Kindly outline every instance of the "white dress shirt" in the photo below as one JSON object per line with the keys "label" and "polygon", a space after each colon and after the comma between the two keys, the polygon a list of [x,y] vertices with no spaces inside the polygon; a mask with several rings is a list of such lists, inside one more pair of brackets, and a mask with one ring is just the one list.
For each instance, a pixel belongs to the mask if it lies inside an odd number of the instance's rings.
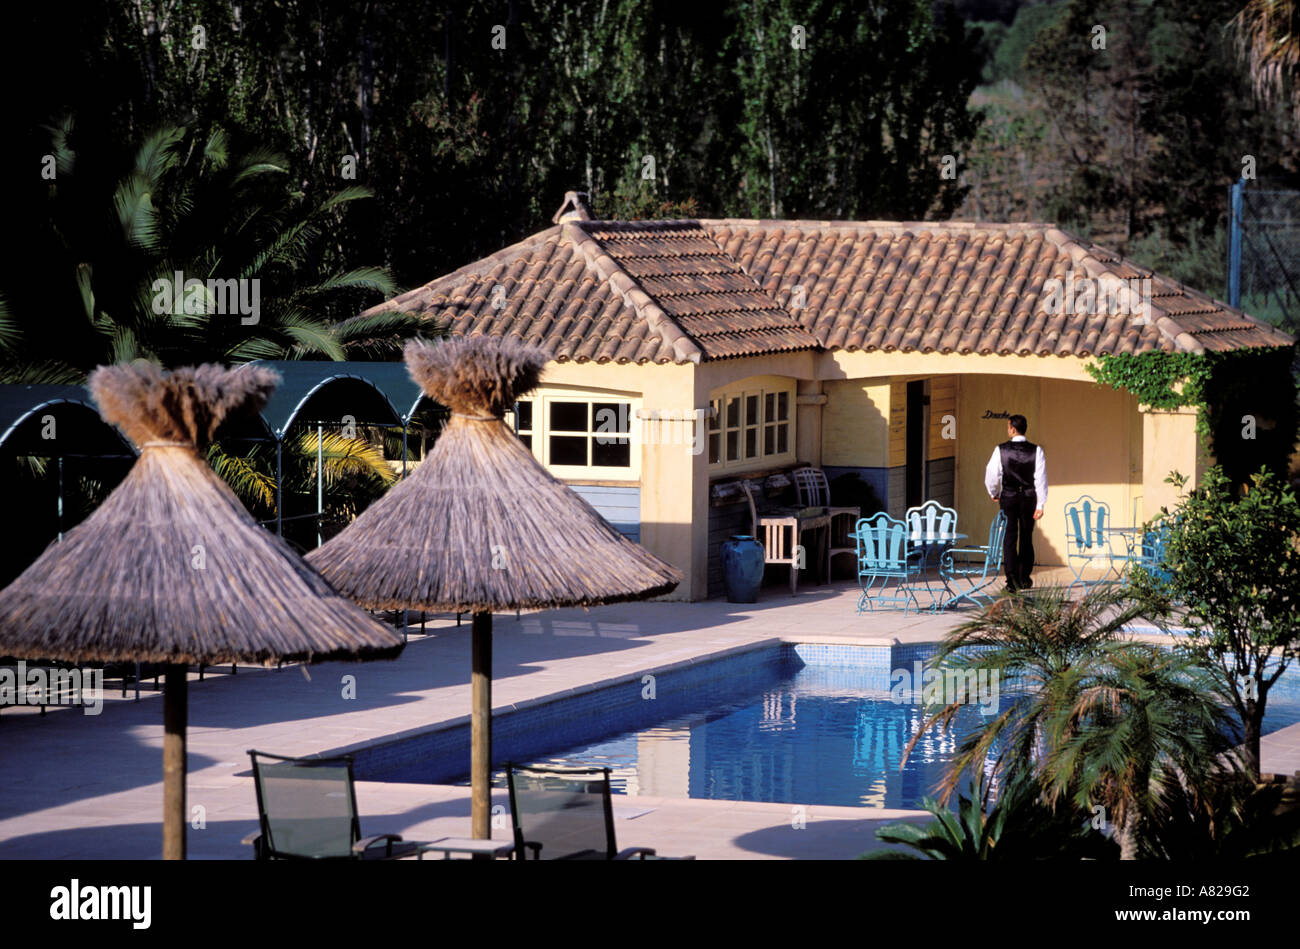
{"label": "white dress shirt", "polygon": [[[986,468],[985,483],[989,495],[995,500],[1000,496],[1002,484],[1002,470],[1000,448],[995,446]],[[1048,491],[1045,467],[1045,456],[1041,446],[1037,446],[1034,475],[1034,486],[1036,494],[1036,508],[1040,510],[1044,509]],[[1018,435],[1011,438],[1012,442],[1022,442],[1027,440],[1026,436]]]}

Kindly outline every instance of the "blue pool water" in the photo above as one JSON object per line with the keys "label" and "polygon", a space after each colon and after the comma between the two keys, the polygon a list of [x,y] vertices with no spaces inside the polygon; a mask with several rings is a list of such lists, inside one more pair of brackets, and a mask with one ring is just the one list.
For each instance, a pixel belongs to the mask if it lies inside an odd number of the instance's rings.
{"label": "blue pool water", "polygon": [[[610,767],[615,790],[621,794],[911,809],[932,792],[960,738],[1015,699],[1004,682],[997,696],[982,692],[983,702],[966,706],[948,734],[930,729],[901,769],[902,752],[925,718],[923,709],[892,670],[914,670],[935,652],[932,645],[880,647],[803,645],[768,647],[678,669],[494,718],[494,759],[576,766],[595,764]],[[468,771],[466,732],[456,729],[404,741],[357,758],[358,778],[436,783],[463,781]],[[1300,675],[1289,674],[1272,689],[1265,733],[1300,720]]]}
{"label": "blue pool water", "polygon": [[[955,728],[945,736],[936,727],[928,732],[900,770],[903,751],[926,717],[920,704],[894,704],[887,689],[866,687],[861,676],[830,667],[807,665],[786,671],[779,681],[751,696],[665,720],[656,725],[535,757],[534,762],[562,765],[602,765],[612,768],[612,784],[620,794],[862,806],[889,808],[912,807],[933,790],[959,738],[981,722],[979,707],[964,707]],[[1010,701],[991,702],[990,715]]]}

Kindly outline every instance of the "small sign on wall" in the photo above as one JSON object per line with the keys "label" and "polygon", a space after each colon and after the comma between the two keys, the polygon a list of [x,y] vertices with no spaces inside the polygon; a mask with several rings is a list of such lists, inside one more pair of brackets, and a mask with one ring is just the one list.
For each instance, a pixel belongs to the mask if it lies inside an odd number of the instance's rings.
{"label": "small sign on wall", "polygon": [[1011,413],[1005,411],[997,412],[991,409],[987,409],[981,419],[1008,419],[1011,417]]}

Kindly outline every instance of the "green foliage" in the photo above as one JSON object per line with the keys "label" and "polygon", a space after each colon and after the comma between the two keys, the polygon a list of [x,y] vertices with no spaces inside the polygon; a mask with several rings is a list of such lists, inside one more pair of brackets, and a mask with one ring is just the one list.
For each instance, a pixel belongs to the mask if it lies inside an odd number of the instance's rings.
{"label": "green foliage", "polygon": [[1258,774],[1260,732],[1269,690],[1300,652],[1300,504],[1292,487],[1265,469],[1252,476],[1250,487],[1239,496],[1221,468],[1211,468],[1166,520],[1169,529],[1164,560],[1169,577],[1161,582],[1144,571],[1134,571],[1133,592],[1154,615],[1168,617],[1179,603],[1175,623],[1190,629],[1190,641],[1218,676],[1219,686],[1237,712],[1252,772]]}
{"label": "green foliage", "polygon": [[[1076,602],[1065,588],[1042,588],[1029,597],[1002,596],[945,638],[932,662],[939,675],[998,682],[1000,689],[1017,689],[1019,700],[977,730],[961,737],[938,789],[941,801],[947,801],[967,773],[982,772],[988,762],[994,774],[1010,780],[1041,757],[1043,739],[1062,712],[1072,706],[1079,688],[1095,670],[1096,661],[1119,637],[1124,627],[1142,613],[1142,606],[1120,600],[1113,591],[1096,587]],[[931,726],[950,731],[964,706],[958,701],[928,711],[927,719],[905,749],[905,760]]]}
{"label": "green foliage", "polygon": [[[1021,6],[1010,28],[1003,31],[994,23],[980,41],[985,85],[976,92],[975,104],[998,130],[978,142],[973,159],[973,211],[983,219],[1050,220],[1125,251],[1148,236],[1158,234],[1173,254],[1199,258],[1192,274],[1178,277],[1211,294],[1222,292],[1222,255],[1214,259],[1209,247],[1226,218],[1226,187],[1241,173],[1243,153],[1255,156],[1259,175],[1282,180],[1298,171],[1288,126],[1274,111],[1260,108],[1226,26],[1241,6],[1236,0],[1209,0],[1173,5],[1147,0],[1065,0]],[[1220,275],[1206,282],[1211,269]],[[1094,30],[1104,25],[1104,38]]]}
{"label": "green foliage", "polygon": [[[1200,784],[1214,780],[1223,769],[1225,714],[1213,679],[1191,655],[1128,640],[1123,629],[1149,608],[1147,602],[1130,600],[1122,591],[1102,587],[1072,601],[1064,588],[1046,588],[1031,595],[1005,595],[947,636],[933,663],[940,675],[981,676],[1016,695],[1007,709],[960,739],[940,785],[940,801],[951,794],[966,773],[991,773],[1006,783],[1026,782],[1042,793],[1044,801],[1090,813],[1095,807],[1128,859],[1148,851],[1163,814],[1164,803],[1175,788],[1201,801]],[[948,732],[964,706],[962,696],[947,696],[947,703],[929,715],[907,748],[908,755],[932,726]]]}
{"label": "green foliage", "polygon": [[1084,367],[1097,382],[1118,389],[1122,389],[1136,396],[1140,404],[1166,410],[1202,404],[1205,385],[1211,373],[1210,360],[1198,353],[1152,351],[1138,354],[1104,354]]}
{"label": "green foliage", "polygon": [[[30,378],[32,363],[57,367],[72,381],[97,365],[144,357],[171,366],[207,361],[231,362],[310,355],[344,359],[355,337],[335,332],[330,306],[355,307],[360,293],[390,295],[395,287],[385,270],[371,266],[324,274],[310,260],[316,243],[339,208],[370,195],[367,189],[350,185],[316,202],[304,202],[286,182],[286,161],[262,149],[235,152],[220,128],[204,133],[168,125],[145,137],[134,151],[128,170],[115,178],[93,174],[96,160],[112,160],[93,142],[88,156],[80,153],[68,123],[58,132],[58,148],[75,171],[59,177],[48,201],[48,230],[57,243],[43,269],[60,278],[51,285],[19,280],[14,291],[25,303],[22,347],[9,345],[3,371],[8,379]],[[379,327],[390,351],[399,339],[420,328],[411,316],[388,316]],[[255,312],[232,312],[224,287],[237,289],[240,304],[257,307]],[[372,352],[380,349],[374,325],[363,339]],[[188,284],[183,292],[177,285],[176,273]],[[50,296],[61,305],[49,313]]]}
{"label": "green foliage", "polygon": [[1277,472],[1286,472],[1295,442],[1298,423],[1296,379],[1292,370],[1294,347],[1273,349],[1193,353],[1152,351],[1138,354],[1106,354],[1084,367],[1099,383],[1132,393],[1141,404],[1166,410],[1189,406],[1198,406],[1197,430],[1205,447],[1217,454],[1232,480],[1240,485],[1262,464]]}
{"label": "green foliage", "polygon": [[[331,431],[322,432],[319,441],[324,507],[321,531],[327,538],[353,519],[397,480],[398,474],[386,459],[385,447],[364,436],[350,437]],[[208,461],[258,519],[267,521],[275,518],[276,488],[275,448],[265,443],[237,451],[218,441],[207,450]],[[285,518],[316,512],[318,448],[318,431],[305,427],[284,440],[281,461]],[[314,547],[318,528],[314,518],[289,520],[283,524],[284,536],[304,550]]]}
{"label": "green foliage", "polygon": [[[978,74],[978,55],[963,25],[952,15],[937,22],[928,3],[900,2],[867,9],[843,3],[808,4],[789,0],[737,5],[736,28],[728,40],[740,96],[740,140],[737,144],[741,217],[894,217],[909,219],[950,215],[964,193],[959,181],[964,149],[977,127],[965,104]],[[942,178],[939,165],[944,155],[954,155],[958,177]],[[791,23],[805,30],[806,48],[794,48]]]}
{"label": "green foliage", "polygon": [[[1215,298],[1220,297],[1226,284],[1227,230],[1224,224],[1219,224],[1208,235],[1194,230],[1182,241],[1174,239],[1166,226],[1157,220],[1146,234],[1129,243],[1126,254],[1134,262]],[[1260,316],[1253,308],[1246,307],[1247,311]]]}
{"label": "green foliage", "polygon": [[1147,856],[1154,849],[1170,796],[1183,794],[1194,807],[1203,795],[1203,789],[1225,772],[1227,717],[1216,682],[1194,655],[1138,642],[1108,643],[1087,663],[1074,666],[1063,677],[1059,692],[1072,697],[1070,704],[1055,710],[1046,733],[1048,748],[1041,772],[1052,798],[1071,798],[1081,807],[1101,806],[1128,856]]}
{"label": "green foliage", "polygon": [[983,64],[980,76],[982,84],[993,84],[1004,77],[999,73],[994,60],[999,47],[1004,43],[1009,27],[1008,25],[997,21],[975,21],[968,23],[975,41],[975,50]]}
{"label": "green foliage", "polygon": [[1013,780],[987,811],[979,779],[972,781],[969,795],[959,794],[955,813],[933,798],[923,798],[922,807],[932,813],[936,820],[923,827],[904,822],[890,824],[876,831],[879,841],[911,847],[918,854],[883,849],[863,855],[863,859],[878,860],[990,860],[1016,861],[1054,859],[1108,859],[1118,855],[1113,843],[1090,827],[1089,814],[1068,804],[1046,804],[1033,781]]}
{"label": "green foliage", "polygon": [[1149,856],[1169,860],[1236,860],[1274,855],[1291,855],[1300,847],[1300,804],[1294,787],[1279,783],[1258,785],[1247,775],[1237,772],[1226,774],[1202,787],[1199,800],[1180,788],[1173,788],[1162,804],[1160,818],[1147,840]]}
{"label": "green foliage", "polygon": [[[73,22],[55,7],[33,7],[23,35],[34,38],[33,58],[63,64],[50,81],[33,85],[16,105],[18,126],[36,128],[74,108],[87,138],[114,145],[138,140],[151,129],[192,120],[196,129],[227,128],[232,154],[254,142],[286,158],[285,180],[309,202],[349,184],[365,185],[378,197],[322,228],[310,259],[324,273],[348,271],[359,258],[384,265],[405,285],[417,285],[548,225],[566,190],[581,189],[612,213],[646,214],[694,206],[709,216],[768,214],[774,200],[786,215],[914,218],[951,212],[961,183],[938,176],[940,157],[965,154],[975,122],[966,104],[980,64],[959,18],[934,15],[924,0],[892,0],[867,10],[832,0],[683,6],[654,0],[547,0],[503,9],[498,3],[325,5],[289,0],[233,6],[221,0],[102,5]],[[16,218],[38,221],[48,183],[15,174],[30,202]],[[25,162],[50,150],[46,136],[28,136],[10,150]],[[41,264],[43,249],[21,250],[19,272]],[[806,30],[806,49],[792,47],[792,24]],[[206,49],[191,48],[196,25],[206,28]],[[505,49],[493,47],[495,26],[503,26]],[[345,178],[344,159],[354,161],[355,179]]]}
{"label": "green foliage", "polygon": [[1009,79],[1022,84],[1026,81],[1026,57],[1031,47],[1043,31],[1052,26],[1061,18],[1067,4],[1050,2],[1020,6],[1010,27],[1005,27],[1002,41],[994,48],[992,61],[987,68],[990,82]]}

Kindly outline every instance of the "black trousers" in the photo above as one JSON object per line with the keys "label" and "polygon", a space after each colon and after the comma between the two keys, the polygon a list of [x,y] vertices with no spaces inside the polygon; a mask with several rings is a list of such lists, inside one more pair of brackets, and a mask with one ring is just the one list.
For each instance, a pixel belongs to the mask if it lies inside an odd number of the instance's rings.
{"label": "black trousers", "polygon": [[1033,515],[1037,507],[1036,492],[1031,489],[1024,491],[1012,489],[1003,491],[1000,497],[1000,507],[1007,520],[1003,550],[1003,562],[1007,585],[1014,590],[1031,586],[1031,573],[1035,564],[1032,534],[1034,523]]}

